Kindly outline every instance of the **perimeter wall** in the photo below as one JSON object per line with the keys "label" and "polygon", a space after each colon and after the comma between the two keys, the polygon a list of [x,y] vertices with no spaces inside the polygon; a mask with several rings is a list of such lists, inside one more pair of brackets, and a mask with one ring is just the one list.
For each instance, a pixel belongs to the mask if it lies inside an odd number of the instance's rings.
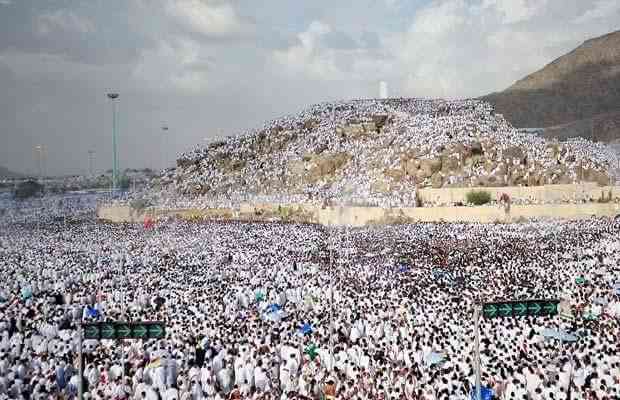
{"label": "perimeter wall", "polygon": [[587,200],[597,200],[603,196],[608,196],[611,191],[611,198],[620,198],[620,186],[599,186],[594,183],[586,183],[578,185],[549,185],[529,187],[490,187],[468,188],[458,188],[422,189],[418,191],[420,197],[423,203],[428,202],[438,204],[451,204],[459,202],[465,203],[466,194],[473,190],[481,190],[489,192],[493,199],[497,199],[502,193],[506,193],[513,199],[529,200],[535,203],[546,203],[563,202]]}
{"label": "perimeter wall", "polygon": [[[381,224],[422,221],[427,222],[435,221],[458,222],[462,221],[486,223],[499,222],[510,222],[534,218],[582,219],[597,216],[614,216],[620,214],[620,187],[599,187],[595,185],[549,185],[538,187],[469,188],[439,189],[424,189],[419,192],[423,203],[445,204],[464,203],[467,192],[474,190],[484,190],[490,192],[494,199],[506,192],[513,199],[527,199],[534,203],[548,203],[546,204],[513,205],[508,214],[500,205],[472,207],[440,206],[414,208],[346,207],[321,207],[309,204],[241,204],[235,208],[183,209],[165,209],[151,208],[141,211],[132,210],[129,206],[102,206],[97,209],[98,219],[116,223],[128,222],[141,223],[148,216],[154,219],[173,217],[196,220],[220,219],[225,220],[262,221],[279,220],[311,223],[359,226],[371,224]],[[587,202],[572,203],[577,200]]]}

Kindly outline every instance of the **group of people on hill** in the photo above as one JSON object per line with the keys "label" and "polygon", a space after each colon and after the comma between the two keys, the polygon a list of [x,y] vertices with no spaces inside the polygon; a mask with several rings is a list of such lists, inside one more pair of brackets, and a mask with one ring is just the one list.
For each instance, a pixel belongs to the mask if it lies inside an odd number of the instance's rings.
{"label": "group of people on hill", "polygon": [[575,222],[543,222],[507,225],[459,224],[422,224],[351,229],[300,224],[217,222],[191,223],[180,221],[156,222],[153,226],[96,224],[88,206],[75,206],[69,222],[51,217],[37,224],[37,214],[13,206],[0,216],[0,272],[5,282],[0,288],[0,399],[76,399],[80,380],[78,370],[79,324],[100,321],[161,321],[167,326],[164,340],[83,340],[85,399],[199,400],[204,399],[366,399],[453,400],[470,399],[475,386],[474,309],[480,303],[502,300],[562,299],[562,315],[480,319],[480,353],[482,393],[493,393],[495,399],[517,400],[616,399],[620,397],[620,274],[620,220],[597,219]]}
{"label": "group of people on hill", "polygon": [[[179,160],[182,167],[169,170],[163,176],[164,189],[159,203],[172,207],[189,202],[192,206],[218,206],[262,199],[272,203],[309,202],[329,197],[348,204],[385,206],[415,206],[415,196],[410,196],[416,187],[428,187],[433,184],[431,176],[419,177],[412,175],[392,180],[385,173],[403,171],[403,157],[415,157],[423,159],[438,159],[446,149],[450,149],[457,143],[467,146],[478,146],[487,143],[498,164],[492,172],[486,164],[459,160],[459,173],[441,169],[439,173],[443,185],[479,186],[481,180],[491,177],[497,185],[510,185],[507,169],[519,170],[526,182],[542,170],[549,171],[546,183],[558,183],[562,174],[563,183],[584,181],[587,177],[582,171],[597,171],[602,173],[619,165],[617,154],[606,146],[581,139],[563,142],[561,152],[551,149],[542,137],[514,129],[489,103],[479,100],[371,99],[317,104],[298,113],[270,121],[258,129],[248,131],[240,136],[229,137],[180,155]],[[347,154],[346,162],[324,176],[315,176],[319,158]],[[375,126],[376,131],[348,135],[343,129],[355,125]],[[513,159],[502,157],[503,153],[517,149],[524,154]],[[200,188],[194,199],[176,196],[177,192],[192,193],[193,188]],[[389,181],[389,191],[376,182]],[[305,160],[302,172],[298,164]],[[463,157],[459,152],[449,156]]]}

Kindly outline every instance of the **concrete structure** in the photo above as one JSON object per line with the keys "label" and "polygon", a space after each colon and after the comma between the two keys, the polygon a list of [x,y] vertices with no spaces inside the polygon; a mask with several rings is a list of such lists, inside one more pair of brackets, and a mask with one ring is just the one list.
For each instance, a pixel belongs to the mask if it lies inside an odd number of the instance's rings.
{"label": "concrete structure", "polygon": [[392,208],[364,207],[329,207],[323,208],[311,205],[255,205],[245,204],[236,209],[204,209],[166,210],[150,209],[140,212],[133,211],[129,206],[100,207],[97,211],[98,219],[115,223],[131,222],[142,223],[147,215],[157,220],[174,217],[190,220],[230,220],[253,221],[272,221],[276,220],[307,223],[317,223],[325,225],[338,225],[361,226],[376,224],[410,223],[421,222],[474,222],[481,223],[514,222],[532,219],[585,219],[595,217],[612,217],[620,214],[620,203],[593,203],[579,204],[556,204],[512,206],[508,214],[502,206],[457,207]]}
{"label": "concrete structure", "polygon": [[[593,216],[614,216],[620,214],[620,186],[600,187],[595,184],[581,185],[551,185],[531,187],[464,188],[423,189],[418,192],[423,203],[440,205],[439,206],[414,208],[344,207],[321,207],[309,204],[241,204],[236,208],[172,209],[168,210],[153,208],[137,211],[128,206],[102,206],[97,209],[97,219],[118,223],[127,222],[142,223],[147,215],[155,219],[174,217],[191,220],[202,219],[211,219],[257,221],[281,220],[298,222],[358,226],[387,223],[444,221],[449,222],[478,222],[482,223],[507,222],[533,218],[540,219],[548,218],[571,219],[591,218]],[[502,193],[506,193],[513,199],[526,199],[532,203],[527,205],[513,204],[508,215],[502,206],[494,205],[471,207],[464,206],[456,207],[452,205],[459,202],[465,203],[466,194],[472,190],[483,190],[491,193],[492,198],[497,199]]]}
{"label": "concrete structure", "polygon": [[326,225],[339,225],[362,226],[372,224],[406,223],[425,222],[473,222],[482,223],[513,222],[531,219],[565,219],[570,220],[606,216],[610,217],[620,214],[620,203],[588,203],[584,204],[564,204],[515,206],[511,207],[510,213],[506,214],[503,207],[491,206],[467,207],[398,208],[392,209],[354,207],[350,208],[331,208],[317,212],[317,222]]}
{"label": "concrete structure", "polygon": [[380,81],[379,84],[379,98],[382,99],[387,99],[388,97],[388,87],[387,82],[383,81]]}

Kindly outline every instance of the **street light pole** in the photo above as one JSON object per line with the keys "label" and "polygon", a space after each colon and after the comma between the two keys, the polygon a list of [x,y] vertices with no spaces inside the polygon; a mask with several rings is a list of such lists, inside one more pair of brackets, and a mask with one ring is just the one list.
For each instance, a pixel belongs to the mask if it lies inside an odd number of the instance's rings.
{"label": "street light pole", "polygon": [[475,338],[474,345],[474,356],[475,378],[475,400],[481,400],[481,365],[480,354],[479,323],[481,307],[479,305],[475,305],[474,312],[474,334]]}
{"label": "street light pole", "polygon": [[84,396],[83,386],[84,372],[83,347],[83,331],[82,322],[80,321],[78,325],[78,374],[79,378],[78,383],[78,400],[83,400]]}
{"label": "street light pole", "polygon": [[36,147],[35,145],[35,149],[37,160],[37,169],[38,177],[39,181],[41,181],[43,177],[42,162],[42,154],[43,148],[41,145],[37,145]]}
{"label": "street light pole", "polygon": [[334,290],[333,283],[334,279],[333,268],[333,239],[331,227],[331,214],[330,216],[330,220],[328,223],[328,234],[329,256],[329,268],[330,284],[329,288],[330,292],[330,301],[329,318],[330,322],[329,331],[329,341],[330,361],[329,365],[330,373],[333,369],[334,359],[334,344],[333,340],[334,332]]}
{"label": "street light pole", "polygon": [[166,139],[167,131],[169,130],[168,126],[165,125],[161,128],[163,133],[162,136],[163,140],[162,153],[162,157],[163,167],[164,171],[166,169],[168,160],[167,159]]}
{"label": "street light pole", "polygon": [[89,158],[89,176],[92,177],[93,177],[94,173],[93,172],[93,159],[95,152],[94,150],[88,150]]}
{"label": "street light pole", "polygon": [[116,106],[116,101],[119,97],[119,93],[108,93],[107,96],[112,102],[113,120],[113,157],[112,180],[112,184],[113,190],[118,190],[118,168],[117,145],[117,129]]}

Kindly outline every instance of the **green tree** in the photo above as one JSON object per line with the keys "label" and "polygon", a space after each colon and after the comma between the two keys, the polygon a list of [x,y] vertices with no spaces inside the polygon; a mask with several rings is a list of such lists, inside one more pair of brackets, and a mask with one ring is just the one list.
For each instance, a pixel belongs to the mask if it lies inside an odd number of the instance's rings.
{"label": "green tree", "polygon": [[121,177],[119,181],[119,187],[124,190],[125,190],[129,189],[131,183],[129,177],[128,177],[125,175]]}
{"label": "green tree", "polygon": [[26,199],[43,193],[44,189],[43,185],[42,185],[37,182],[33,180],[30,180],[19,183],[15,189],[14,194],[15,199]]}

